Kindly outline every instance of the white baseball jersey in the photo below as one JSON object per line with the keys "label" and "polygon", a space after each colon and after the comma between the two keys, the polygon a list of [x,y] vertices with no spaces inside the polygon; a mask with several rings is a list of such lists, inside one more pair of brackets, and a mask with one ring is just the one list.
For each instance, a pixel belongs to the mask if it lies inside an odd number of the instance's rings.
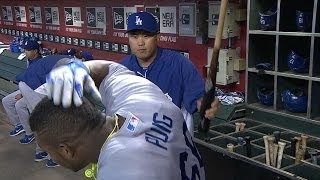
{"label": "white baseball jersey", "polygon": [[97,178],[100,180],[122,180],[126,179],[135,180],[140,180],[144,179],[151,180],[201,180],[205,179],[203,163],[201,158],[192,140],[183,117],[181,110],[165,97],[163,93],[156,85],[144,78],[137,76],[123,66],[118,64],[111,64],[109,68],[109,73],[100,86],[99,90],[102,96],[102,101],[106,108],[106,115],[118,114],[126,118],[125,122],[117,133],[105,143],[101,150],[98,162],[98,169]]}

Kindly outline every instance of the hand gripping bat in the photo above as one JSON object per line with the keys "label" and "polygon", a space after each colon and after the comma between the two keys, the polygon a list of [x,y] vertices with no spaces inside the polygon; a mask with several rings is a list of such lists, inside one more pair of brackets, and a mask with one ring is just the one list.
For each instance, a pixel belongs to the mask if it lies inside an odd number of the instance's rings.
{"label": "hand gripping bat", "polygon": [[214,101],[215,97],[215,92],[216,78],[218,61],[219,53],[221,45],[221,41],[224,24],[225,17],[227,9],[228,0],[221,0],[221,4],[220,8],[219,17],[216,34],[211,60],[209,72],[209,76],[211,80],[213,87],[204,95],[203,100],[201,104],[200,111],[200,118],[201,118],[198,126],[198,130],[201,132],[207,133],[209,129],[210,124],[210,120],[204,116],[207,109],[211,108],[211,103]]}

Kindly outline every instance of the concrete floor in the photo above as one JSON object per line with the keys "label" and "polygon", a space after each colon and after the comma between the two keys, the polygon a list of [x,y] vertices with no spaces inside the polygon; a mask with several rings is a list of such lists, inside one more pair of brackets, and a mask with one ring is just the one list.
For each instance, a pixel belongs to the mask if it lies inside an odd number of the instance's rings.
{"label": "concrete floor", "polygon": [[52,168],[47,168],[45,165],[46,161],[40,162],[34,162],[34,152],[35,145],[34,141],[27,145],[23,145],[19,144],[19,140],[25,135],[23,133],[15,137],[9,137],[9,132],[13,127],[7,123],[7,119],[0,101],[0,179],[3,180],[53,180],[77,180],[86,179],[83,174],[83,170],[76,173],[68,169],[62,167]]}

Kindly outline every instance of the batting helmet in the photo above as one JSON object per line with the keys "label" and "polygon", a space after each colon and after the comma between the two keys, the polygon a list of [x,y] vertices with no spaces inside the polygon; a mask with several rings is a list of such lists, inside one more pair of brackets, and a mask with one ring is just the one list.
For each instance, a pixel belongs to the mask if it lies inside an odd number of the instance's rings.
{"label": "batting helmet", "polygon": [[262,30],[275,30],[276,24],[277,14],[277,10],[276,6],[271,8],[268,11],[264,12],[259,12],[260,20],[260,25]]}
{"label": "batting helmet", "polygon": [[264,87],[260,87],[262,88],[258,88],[257,93],[257,97],[260,103],[268,106],[272,106],[273,104],[274,93],[273,89],[271,89]]}
{"label": "batting helmet", "polygon": [[287,89],[288,90],[285,90],[281,93],[282,101],[284,108],[288,110],[289,111],[294,112],[305,113],[307,110],[307,96],[302,89],[290,89],[292,90]]}
{"label": "batting helmet", "polygon": [[288,56],[288,65],[289,69],[293,70],[295,72],[300,73],[304,73],[308,72],[309,66],[309,58],[304,58],[300,56],[295,52],[292,50],[291,50]]}
{"label": "batting helmet", "polygon": [[310,31],[310,30],[312,23],[312,13],[310,12],[308,12],[296,10],[296,26],[298,30],[298,31],[307,32],[305,31]]}

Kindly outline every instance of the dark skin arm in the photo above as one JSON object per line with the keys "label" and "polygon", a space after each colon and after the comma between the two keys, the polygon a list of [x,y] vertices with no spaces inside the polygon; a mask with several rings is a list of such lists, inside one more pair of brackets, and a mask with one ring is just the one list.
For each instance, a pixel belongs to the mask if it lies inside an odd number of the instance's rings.
{"label": "dark skin arm", "polygon": [[109,66],[111,63],[107,61],[95,60],[93,61],[88,61],[84,63],[87,67],[89,70],[89,74],[92,78],[94,81],[96,86],[99,87],[101,83],[107,74],[108,74],[109,70]]}

